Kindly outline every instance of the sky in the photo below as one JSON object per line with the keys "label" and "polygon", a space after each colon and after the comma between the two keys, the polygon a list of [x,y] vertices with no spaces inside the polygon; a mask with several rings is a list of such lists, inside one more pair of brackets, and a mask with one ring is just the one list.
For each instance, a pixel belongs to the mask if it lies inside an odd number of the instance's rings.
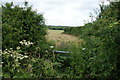
{"label": "sky", "polygon": [[42,13],[45,19],[45,23],[48,25],[54,25],[69,26],[83,26],[84,24],[85,23],[89,21],[90,21],[90,13],[93,13],[94,15],[94,9],[99,9],[99,7],[100,1],[98,0],[2,0],[2,2],[1,0],[2,4],[6,2],[14,2],[15,4],[19,4],[19,5],[23,4],[24,1],[28,1],[30,6],[31,4],[34,10],[37,10],[38,13]]}

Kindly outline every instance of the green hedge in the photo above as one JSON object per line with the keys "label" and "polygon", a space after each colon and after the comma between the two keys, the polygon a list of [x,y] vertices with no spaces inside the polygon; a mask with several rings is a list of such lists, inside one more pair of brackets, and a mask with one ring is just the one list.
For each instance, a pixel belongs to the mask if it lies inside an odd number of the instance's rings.
{"label": "green hedge", "polygon": [[89,78],[102,79],[113,79],[115,80],[120,79],[119,75],[120,73],[120,69],[118,65],[120,64],[120,58],[119,60],[120,54],[119,55],[120,49],[120,29],[120,15],[119,17],[120,11],[120,2],[111,2],[110,5],[106,6],[104,5],[100,5],[100,12],[98,16],[97,14],[96,20],[91,23],[88,23],[83,26],[84,27],[72,28],[68,28],[64,30],[66,34],[67,33],[73,35],[80,36],[80,38],[84,39],[84,43],[83,48],[85,50],[81,50],[80,52],[85,54],[78,55],[74,54],[74,56],[77,57],[73,59],[73,63],[70,65],[73,65],[73,69],[77,70],[75,71],[77,72],[73,74],[77,76],[80,76]]}
{"label": "green hedge", "polygon": [[39,14],[35,11],[33,11],[31,6],[29,6],[27,2],[23,3],[25,4],[24,7],[20,7],[19,5],[15,5],[12,3],[7,3],[3,5],[2,6],[2,30],[3,36],[2,40],[3,38],[2,48],[3,50],[11,48],[16,49],[16,47],[20,46],[20,47],[24,46],[20,44],[20,42],[26,40],[26,42],[31,42],[34,44],[29,46],[31,47],[29,48],[23,48],[26,50],[30,52],[32,52],[36,50],[35,48],[38,47],[41,49],[41,54],[43,50],[44,51],[46,44],[46,40],[44,36],[46,35],[46,30],[45,21],[42,14]]}

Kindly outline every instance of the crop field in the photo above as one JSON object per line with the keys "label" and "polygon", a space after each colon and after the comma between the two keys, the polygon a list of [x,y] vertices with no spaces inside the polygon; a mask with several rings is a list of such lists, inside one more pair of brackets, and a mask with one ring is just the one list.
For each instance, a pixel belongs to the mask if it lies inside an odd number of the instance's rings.
{"label": "crop field", "polygon": [[48,41],[54,41],[56,45],[60,45],[60,43],[64,43],[73,42],[77,44],[78,43],[82,41],[83,40],[81,40],[77,37],[71,35],[65,34],[62,33],[65,31],[62,30],[48,30],[48,32],[47,37]]}
{"label": "crop field", "polygon": [[46,37],[48,41],[48,42],[52,42],[55,47],[56,50],[60,50],[69,51],[73,50],[70,48],[74,47],[75,49],[75,46],[77,50],[78,48],[76,47],[80,47],[79,46],[83,41],[83,40],[77,37],[72,35],[62,33],[65,31],[63,30],[50,30],[50,29],[46,32],[48,32],[46,36]]}

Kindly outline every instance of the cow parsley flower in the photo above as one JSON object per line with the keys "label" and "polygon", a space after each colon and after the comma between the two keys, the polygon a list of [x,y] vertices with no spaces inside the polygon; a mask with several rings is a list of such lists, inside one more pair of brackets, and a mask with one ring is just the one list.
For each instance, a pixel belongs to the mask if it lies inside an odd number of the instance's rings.
{"label": "cow parsley flower", "polygon": [[18,46],[17,49],[18,50],[21,48]]}
{"label": "cow parsley flower", "polygon": [[85,50],[87,48],[82,48],[82,50]]}
{"label": "cow parsley flower", "polygon": [[55,46],[50,46],[51,49],[55,48],[53,47]]}

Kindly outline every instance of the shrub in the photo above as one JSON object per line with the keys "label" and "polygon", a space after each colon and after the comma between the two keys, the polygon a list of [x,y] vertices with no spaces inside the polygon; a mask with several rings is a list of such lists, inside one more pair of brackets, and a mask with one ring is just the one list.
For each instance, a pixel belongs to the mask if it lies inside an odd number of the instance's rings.
{"label": "shrub", "polygon": [[42,14],[38,14],[37,12],[33,11],[31,6],[29,7],[27,3],[28,2],[25,2],[25,6],[23,7],[18,6],[20,5],[15,5],[12,3],[7,3],[3,5],[2,6],[2,18],[3,26],[2,24],[3,39],[2,48],[3,50],[11,48],[15,49],[17,46],[21,46],[21,44],[19,42],[23,40],[29,41],[33,43],[33,45],[28,49],[25,50],[29,52],[34,52],[36,49],[36,47],[40,47],[39,52],[43,53],[46,47],[44,46],[48,46],[46,44],[46,40],[44,36],[46,35],[46,28],[43,16]]}
{"label": "shrub", "polygon": [[22,50],[18,49],[20,50],[14,50],[11,48],[12,49],[7,49],[5,50],[1,53],[0,54],[2,54],[2,59],[3,71],[2,69],[3,74],[3,78],[28,78],[37,77],[41,78],[50,77],[56,77],[58,74],[55,68],[56,64],[51,59],[39,58],[31,56],[28,56],[28,53],[25,53],[23,54]]}
{"label": "shrub", "polygon": [[[77,54],[73,54],[72,56],[76,58],[72,58],[72,62],[73,61],[71,64],[73,72],[71,73],[76,77],[80,77],[80,76],[84,78],[104,79],[115,79],[113,80],[119,79],[120,69],[118,66],[118,65],[120,62],[119,58],[118,57],[120,56],[119,53],[120,46],[119,48],[120,42],[119,44],[120,40],[119,32],[120,30],[120,15],[119,17],[120,9],[120,2],[116,2],[112,3],[111,1],[110,5],[107,6],[103,5],[100,6],[100,11],[99,16],[98,14],[95,21],[93,21],[90,25],[89,23],[84,25],[80,30],[77,28],[72,28],[68,29],[68,32],[66,29],[66,33],[74,35],[76,34],[82,36],[81,38],[83,38],[85,43],[82,47],[86,49],[85,50],[81,50],[79,55]],[[78,30],[79,31],[74,31],[76,30]],[[74,32],[72,33],[73,30]]]}

